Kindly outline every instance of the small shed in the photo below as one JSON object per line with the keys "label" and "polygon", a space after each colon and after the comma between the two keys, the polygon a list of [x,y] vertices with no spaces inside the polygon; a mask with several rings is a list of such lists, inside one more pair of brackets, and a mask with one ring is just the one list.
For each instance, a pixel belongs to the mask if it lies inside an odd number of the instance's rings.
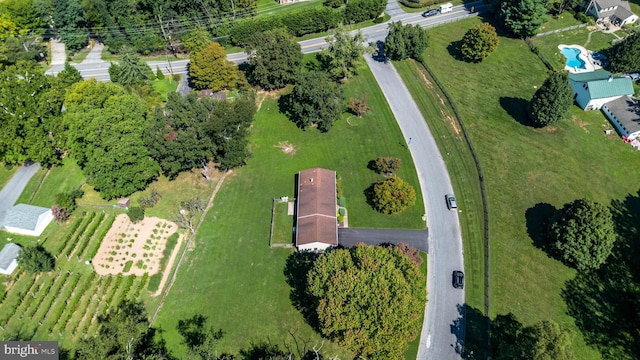
{"label": "small shed", "polygon": [[7,232],[33,236],[39,236],[54,218],[51,209],[42,207],[25,204],[18,204],[7,211],[4,220],[4,227]]}
{"label": "small shed", "polygon": [[18,264],[17,259],[19,253],[21,249],[20,246],[14,243],[7,243],[0,252],[0,274],[9,275],[14,271]]}
{"label": "small shed", "polygon": [[118,207],[121,208],[125,208],[125,209],[129,207],[130,205],[130,199],[128,198],[121,198],[118,202]]}

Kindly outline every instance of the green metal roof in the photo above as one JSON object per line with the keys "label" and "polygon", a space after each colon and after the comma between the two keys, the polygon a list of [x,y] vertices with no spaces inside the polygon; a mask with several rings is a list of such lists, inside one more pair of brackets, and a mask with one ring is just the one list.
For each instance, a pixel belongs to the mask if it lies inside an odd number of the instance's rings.
{"label": "green metal roof", "polygon": [[602,70],[603,71],[598,71],[578,73],[569,73],[569,79],[578,82],[587,82],[597,80],[602,80],[607,79],[612,75],[610,72]]}
{"label": "green metal roof", "polygon": [[591,99],[595,99],[619,96],[628,95],[633,95],[634,91],[631,78],[622,77],[620,78],[614,78],[610,81],[606,80],[589,81],[587,84],[590,96]]}

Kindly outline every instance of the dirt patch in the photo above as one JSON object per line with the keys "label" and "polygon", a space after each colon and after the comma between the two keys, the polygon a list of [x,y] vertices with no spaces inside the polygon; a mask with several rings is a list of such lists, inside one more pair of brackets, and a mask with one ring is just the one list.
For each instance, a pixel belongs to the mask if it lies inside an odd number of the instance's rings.
{"label": "dirt patch", "polygon": [[266,91],[262,90],[257,92],[257,110],[261,110],[260,109],[264,100],[268,98],[276,99],[280,97],[285,91],[285,89],[279,89],[281,90],[270,91]]}
{"label": "dirt patch", "polygon": [[287,141],[281,141],[275,146],[279,148],[280,148],[281,151],[286,154],[292,155],[296,153],[296,147]]}
{"label": "dirt patch", "polygon": [[166,264],[164,272],[160,282],[156,291],[152,296],[156,296],[160,295],[167,281],[176,258],[180,250],[183,240],[184,236],[180,236],[173,250],[167,263]]}
{"label": "dirt patch", "polygon": [[118,274],[143,276],[146,272],[150,275],[157,273],[166,243],[167,238],[178,230],[177,225],[163,219],[152,217],[148,217],[136,224],[131,223],[126,214],[120,214],[103,240],[97,254],[93,260],[94,269],[100,275]]}

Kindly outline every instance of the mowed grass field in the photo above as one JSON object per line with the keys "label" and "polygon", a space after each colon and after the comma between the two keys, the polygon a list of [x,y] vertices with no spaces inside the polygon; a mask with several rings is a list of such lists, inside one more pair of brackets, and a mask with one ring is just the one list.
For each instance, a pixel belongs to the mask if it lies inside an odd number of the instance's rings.
{"label": "mowed grass field", "polygon": [[480,19],[470,19],[448,26],[430,30],[431,44],[424,54],[426,61],[453,97],[469,130],[483,167],[488,188],[491,234],[491,316],[513,312],[526,326],[545,319],[552,319],[573,330],[573,349],[578,359],[596,359],[600,357],[598,352],[585,344],[582,336],[573,319],[567,315],[567,306],[561,295],[566,281],[575,277],[575,271],[552,259],[534,244],[539,238],[547,204],[559,209],[564,204],[579,198],[588,198],[608,205],[614,200],[621,200],[630,194],[636,194],[639,186],[636,176],[630,175],[629,170],[640,167],[640,153],[621,141],[617,136],[605,136],[603,130],[611,127],[600,112],[584,112],[574,105],[567,119],[557,125],[539,129],[529,126],[526,117],[526,106],[531,97],[547,76],[545,67],[524,41],[502,37],[497,51],[480,64],[470,64],[459,60],[455,48],[467,29],[480,22]]}
{"label": "mowed grass field", "polygon": [[[176,328],[178,320],[201,314],[208,317],[211,325],[224,331],[225,335],[219,342],[219,351],[236,353],[254,343],[267,342],[295,347],[295,340],[310,347],[324,341],[305,322],[301,313],[292,306],[289,296],[291,288],[286,282],[283,271],[287,257],[292,253],[292,249],[269,249],[269,236],[273,197],[294,196],[294,176],[301,170],[316,167],[334,169],[343,182],[350,227],[408,228],[417,229],[425,227],[421,217],[425,208],[420,200],[412,207],[397,215],[382,215],[374,211],[366,204],[364,192],[367,187],[382,177],[367,168],[367,163],[379,156],[393,156],[403,159],[399,175],[419,190],[419,185],[410,156],[395,120],[369,70],[362,67],[361,75],[345,84],[346,97],[368,94],[372,110],[361,119],[348,115],[334,125],[328,133],[321,133],[313,128],[305,130],[299,129],[280,112],[277,99],[270,94],[263,100],[252,129],[251,148],[253,155],[246,166],[235,170],[228,176],[198,233],[194,250],[188,253],[154,326],[162,328],[170,348],[176,349],[178,356],[183,350]],[[323,353],[345,359],[351,355],[334,344],[325,341]],[[285,142],[290,143],[296,150],[286,155],[279,146]]]}

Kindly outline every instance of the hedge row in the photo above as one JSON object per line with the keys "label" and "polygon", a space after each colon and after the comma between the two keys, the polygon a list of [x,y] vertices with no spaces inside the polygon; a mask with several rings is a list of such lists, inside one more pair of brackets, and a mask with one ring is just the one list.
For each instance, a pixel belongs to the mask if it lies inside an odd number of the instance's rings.
{"label": "hedge row", "polygon": [[109,215],[109,216],[106,221],[105,223],[104,221],[105,226],[96,238],[96,241],[91,250],[89,251],[88,258],[91,259],[96,255],[99,249],[101,243],[113,224],[115,220],[115,216],[113,215]]}
{"label": "hedge row", "polygon": [[95,233],[98,227],[99,227],[107,214],[101,212],[97,218],[86,231],[83,237],[83,241],[79,243],[76,247],[75,253],[81,261],[81,257],[84,251],[91,240],[92,237]]}
{"label": "hedge row", "polygon": [[236,46],[246,46],[250,41],[254,33],[283,27],[293,36],[297,37],[309,34],[323,32],[336,27],[341,23],[353,24],[373,19],[382,14],[387,4],[387,0],[350,0],[343,9],[332,9],[328,7],[306,8],[285,13],[240,20],[234,23],[230,31],[231,43]]}
{"label": "hedge row", "polygon": [[77,305],[83,296],[87,291],[92,283],[95,276],[95,272],[91,271],[89,276],[85,277],[83,283],[72,291],[73,296],[70,303],[66,306],[67,310],[62,321],[61,319],[59,328],[65,330],[72,316],[73,315],[78,313],[77,310],[78,310]]}
{"label": "hedge row", "polygon": [[75,232],[80,225],[84,219],[83,217],[78,217],[72,224],[67,231],[67,234],[62,242],[59,247],[57,251],[58,254],[62,252],[66,246],[68,242],[73,236]]}

